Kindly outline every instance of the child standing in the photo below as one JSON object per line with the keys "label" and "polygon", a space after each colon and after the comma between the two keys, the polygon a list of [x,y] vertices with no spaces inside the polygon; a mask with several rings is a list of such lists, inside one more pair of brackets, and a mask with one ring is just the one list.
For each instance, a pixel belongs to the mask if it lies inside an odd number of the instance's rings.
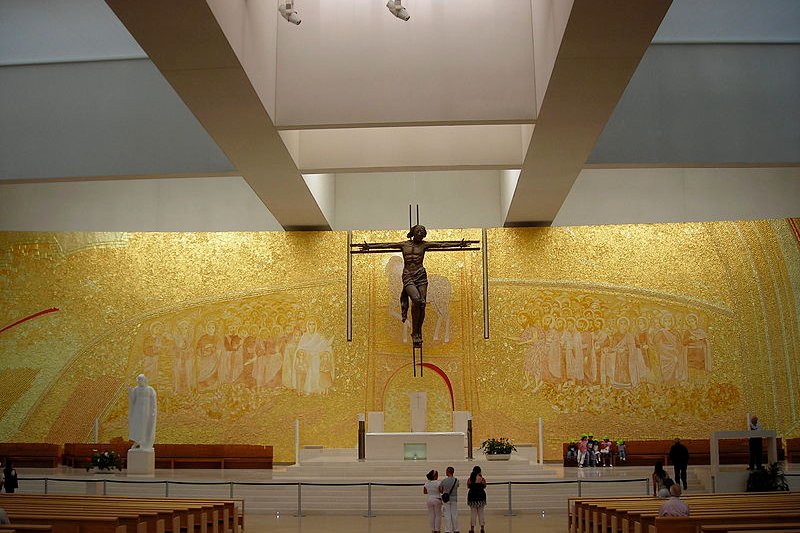
{"label": "child standing", "polygon": [[577,455],[578,467],[580,468],[584,467],[584,464],[588,450],[588,437],[584,434],[581,439],[578,443],[578,451]]}
{"label": "child standing", "polygon": [[620,462],[626,462],[626,448],[625,441],[621,439],[617,441],[618,457]]}

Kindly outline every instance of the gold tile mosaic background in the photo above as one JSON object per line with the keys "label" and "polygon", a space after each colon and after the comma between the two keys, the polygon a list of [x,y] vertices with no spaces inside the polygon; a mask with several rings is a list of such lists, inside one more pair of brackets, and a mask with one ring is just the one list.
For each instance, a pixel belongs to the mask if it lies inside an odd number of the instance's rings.
{"label": "gold tile mosaic background", "polygon": [[[488,436],[508,436],[519,442],[536,442],[537,417],[544,418],[546,458],[558,458],[562,441],[588,431],[617,438],[705,438],[710,431],[742,427],[746,412],[758,413],[766,425],[786,435],[800,435],[800,336],[797,311],[800,301],[800,250],[793,220],[743,222],[488,230],[490,337],[484,339],[481,251],[452,251],[427,254],[429,293],[424,335],[425,376],[412,377],[410,327],[399,317],[402,260],[398,253],[353,255],[353,342],[346,341],[348,236],[342,232],[305,233],[0,233],[0,338],[0,376],[12,385],[0,403],[0,439],[6,441],[88,442],[95,417],[99,419],[101,440],[126,435],[126,390],[143,371],[159,394],[158,442],[229,442],[273,444],[277,461],[293,460],[293,420],[300,419],[301,443],[354,448],[358,412],[385,411],[387,432],[409,429],[409,392],[424,391],[428,396],[428,430],[449,430],[451,409],[473,411],[476,442]],[[403,241],[405,232],[353,232],[353,242]],[[428,240],[480,239],[480,230],[431,231]]]}

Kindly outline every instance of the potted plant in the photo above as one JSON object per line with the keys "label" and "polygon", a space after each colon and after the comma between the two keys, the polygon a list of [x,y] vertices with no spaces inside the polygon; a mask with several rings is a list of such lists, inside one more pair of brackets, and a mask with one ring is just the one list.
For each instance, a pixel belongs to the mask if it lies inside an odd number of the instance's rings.
{"label": "potted plant", "polygon": [[93,453],[89,461],[89,464],[86,469],[88,471],[92,470],[96,472],[104,473],[109,473],[114,469],[122,471],[122,459],[116,451],[108,450],[101,452],[97,450],[93,450]]}
{"label": "potted plant", "polygon": [[776,462],[769,465],[765,468],[761,467],[751,472],[748,478],[746,489],[749,492],[787,491],[789,491],[789,487],[783,469],[782,463]]}
{"label": "potted plant", "polygon": [[481,443],[480,450],[484,452],[487,460],[509,460],[512,452],[517,450],[511,440],[507,438],[489,438]]}

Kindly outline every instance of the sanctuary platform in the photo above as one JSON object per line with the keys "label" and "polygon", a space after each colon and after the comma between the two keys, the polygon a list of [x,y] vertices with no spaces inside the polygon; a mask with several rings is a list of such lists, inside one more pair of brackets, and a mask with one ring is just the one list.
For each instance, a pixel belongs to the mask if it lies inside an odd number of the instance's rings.
{"label": "sanctuary platform", "polygon": [[[75,494],[98,494],[159,497],[210,498],[244,498],[247,513],[292,516],[298,514],[385,515],[424,513],[423,483],[427,472],[434,468],[443,473],[446,466],[453,466],[463,486],[458,498],[461,504],[466,497],[466,480],[474,464],[480,465],[489,483],[487,513],[507,514],[510,506],[513,513],[564,514],[568,497],[642,496],[648,493],[651,467],[567,468],[557,465],[532,465],[517,456],[507,461],[487,461],[481,454],[473,461],[389,461],[359,462],[350,450],[328,450],[330,455],[295,466],[278,466],[272,471],[249,469],[226,470],[156,469],[155,476],[146,480],[130,478],[124,474],[92,475],[81,469],[61,468],[20,468],[20,491],[28,493]],[[708,467],[689,467],[689,493],[711,492]],[[800,489],[800,474],[789,478],[794,490]]]}

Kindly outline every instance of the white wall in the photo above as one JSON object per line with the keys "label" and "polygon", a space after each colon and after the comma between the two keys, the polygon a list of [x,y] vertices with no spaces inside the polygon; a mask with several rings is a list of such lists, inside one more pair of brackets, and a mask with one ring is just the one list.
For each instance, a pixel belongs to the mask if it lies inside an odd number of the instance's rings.
{"label": "white wall", "polygon": [[336,214],[333,229],[403,229],[408,227],[408,204],[420,204],[420,223],[429,228],[459,228],[496,227],[503,224],[500,215],[499,180],[499,171],[477,171],[336,174]]}
{"label": "white wall", "polygon": [[638,164],[644,166],[671,164],[705,166],[739,164],[761,165],[800,162],[800,42],[792,44],[658,44],[649,47],[594,147],[587,162],[605,164]]}
{"label": "white wall", "polygon": [[57,1],[3,0],[0,4],[0,65],[12,65],[59,62],[144,58],[148,57],[107,5],[101,0],[61,0]]}
{"label": "white wall", "polygon": [[213,175],[233,170],[230,162],[148,58],[130,60],[40,64],[0,67],[0,179],[22,179],[163,174],[194,174]]}
{"label": "white wall", "polygon": [[503,221],[507,216],[508,212],[514,194],[521,170],[517,169],[512,169],[508,170],[502,170],[500,174],[500,211]]}
{"label": "white wall", "polygon": [[776,168],[608,169],[586,169],[581,172],[553,222],[554,226],[729,220],[766,219],[800,216],[800,167]]}
{"label": "white wall", "polygon": [[210,177],[206,178],[185,178],[46,183],[0,184],[0,231],[237,231],[284,231],[241,177]]}
{"label": "white wall", "polygon": [[210,7],[266,109],[271,119],[275,122],[276,53],[277,47],[277,24],[279,17],[277,10],[277,2],[270,0],[207,0]]}
{"label": "white wall", "polygon": [[[10,184],[0,185],[0,231],[279,231],[283,230],[241,177],[211,177],[135,180]],[[800,215],[800,167],[756,169],[591,169],[582,171],[555,220],[554,226],[781,218]],[[431,228],[494,227],[502,226],[500,180],[513,178],[514,171],[450,171],[444,172],[374,173],[338,174],[324,177],[319,185],[329,197],[320,204],[333,229],[402,229],[407,227],[408,204],[420,204],[421,222]],[[331,195],[335,202],[332,216]]]}
{"label": "white wall", "polygon": [[392,16],[385,6],[385,0],[302,0],[295,4],[302,18],[302,25],[278,24],[277,124],[282,127],[315,124],[370,124],[386,122],[439,122],[496,120],[530,120],[534,118],[533,52],[530,6],[528,2],[510,1],[500,3],[471,0],[454,2],[437,0],[403,0],[412,17],[405,23]]}

